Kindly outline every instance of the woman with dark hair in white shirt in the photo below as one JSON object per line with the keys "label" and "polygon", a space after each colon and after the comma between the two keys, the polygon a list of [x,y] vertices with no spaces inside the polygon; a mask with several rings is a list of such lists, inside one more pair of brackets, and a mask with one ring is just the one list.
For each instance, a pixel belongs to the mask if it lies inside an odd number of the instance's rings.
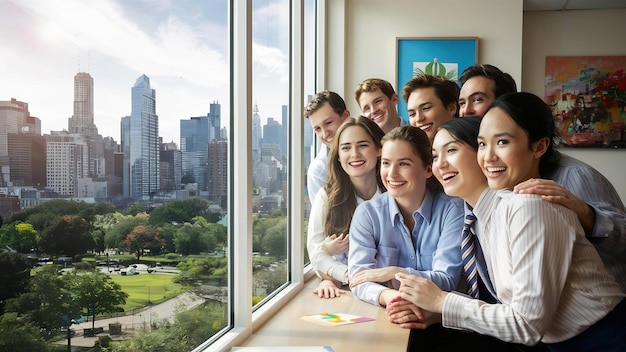
{"label": "woman with dark hair in white shirt", "polygon": [[[626,301],[614,278],[607,273],[597,252],[585,237],[584,231],[574,212],[562,206],[543,201],[540,196],[515,194],[509,191],[519,182],[539,175],[539,165],[551,141],[525,129],[500,108],[494,107],[484,116],[478,135],[478,144],[467,136],[468,127],[457,125],[477,122],[451,120],[443,125],[435,137],[433,144],[433,171],[447,194],[462,197],[467,203],[466,213],[475,213],[474,231],[485,258],[486,269],[477,261],[477,272],[481,274],[495,295],[497,303],[489,304],[480,299],[454,292],[444,292],[431,282],[419,277],[399,274],[395,277],[401,282],[401,297],[434,314],[424,325],[440,320],[444,327],[472,331],[508,342],[532,346],[542,341],[550,351],[626,351]],[[540,123],[531,128],[544,128]]]}
{"label": "woman with dark hair in white shirt", "polygon": [[384,133],[375,122],[364,117],[348,117],[337,130],[329,156],[328,171],[328,179],[322,190],[316,196],[310,214],[307,239],[307,248],[313,269],[322,280],[314,292],[321,298],[335,298],[345,291],[340,288],[348,283],[347,251],[349,244],[349,231],[351,218],[357,205],[386,190],[380,179],[380,165],[381,141]]}

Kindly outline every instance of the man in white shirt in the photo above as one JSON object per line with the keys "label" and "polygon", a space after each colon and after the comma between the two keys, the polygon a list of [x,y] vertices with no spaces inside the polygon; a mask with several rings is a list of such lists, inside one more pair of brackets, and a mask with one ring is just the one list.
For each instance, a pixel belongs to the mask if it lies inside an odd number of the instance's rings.
{"label": "man in white shirt", "polygon": [[304,111],[304,117],[308,119],[314,132],[323,144],[314,160],[310,164],[307,171],[307,186],[309,199],[312,204],[318,191],[323,188],[327,178],[328,158],[328,151],[331,146],[336,131],[343,122],[350,114],[342,97],[338,93],[326,90],[318,93],[314,96],[307,105]]}

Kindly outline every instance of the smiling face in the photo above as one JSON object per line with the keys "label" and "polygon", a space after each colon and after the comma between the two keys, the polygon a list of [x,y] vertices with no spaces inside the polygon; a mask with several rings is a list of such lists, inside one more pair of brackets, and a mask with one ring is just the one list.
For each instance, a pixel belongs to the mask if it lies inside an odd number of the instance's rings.
{"label": "smiling face", "polygon": [[388,140],[383,145],[381,159],[381,178],[389,193],[398,203],[401,206],[419,208],[424,196],[426,187],[426,181],[432,174],[431,165],[425,166],[422,160],[414,151],[410,143],[403,140]]}
{"label": "smiling face", "polygon": [[345,111],[343,115],[338,115],[331,107],[330,103],[326,102],[308,117],[310,123],[313,130],[317,136],[329,149],[332,148],[332,142],[335,134],[339,127],[349,114],[348,110]]}
{"label": "smiling face", "polygon": [[401,122],[396,110],[396,106],[398,102],[398,95],[394,93],[390,99],[382,90],[378,88],[373,91],[361,93],[358,102],[364,116],[372,120],[386,133],[392,129],[400,125]]}
{"label": "smiling face", "polygon": [[475,204],[483,190],[487,187],[487,181],[479,165],[476,161],[478,153],[466,144],[461,142],[456,139],[445,129],[440,129],[436,134],[433,141],[433,174],[439,181],[447,195],[459,197],[471,204]]}
{"label": "smiling face", "polygon": [[484,116],[492,102],[496,99],[495,92],[495,81],[484,76],[474,76],[466,81],[460,89],[459,100],[459,116]]}
{"label": "smiling face", "polygon": [[436,131],[441,124],[453,118],[456,112],[456,104],[450,104],[447,108],[436,94],[434,87],[428,88],[419,88],[414,90],[409,96],[407,102],[407,107],[411,125],[419,128],[426,132],[430,140],[432,140]]}
{"label": "smiling face", "polygon": [[351,179],[361,177],[376,177],[376,171],[377,163],[380,152],[370,135],[361,126],[352,126],[345,128],[339,137],[339,149],[338,153],[341,166],[346,173]]}
{"label": "smiling face", "polygon": [[520,182],[533,178],[539,178],[539,161],[545,150],[546,143],[545,139],[530,145],[527,133],[507,114],[499,108],[491,108],[481,121],[478,142],[479,147],[477,155],[477,159],[488,181],[489,187],[493,189],[511,189]]}

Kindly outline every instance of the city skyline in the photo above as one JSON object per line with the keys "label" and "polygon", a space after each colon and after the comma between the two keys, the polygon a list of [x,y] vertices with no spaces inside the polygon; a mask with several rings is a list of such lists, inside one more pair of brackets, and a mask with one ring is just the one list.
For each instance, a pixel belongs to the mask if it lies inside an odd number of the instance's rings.
{"label": "city skyline", "polygon": [[[81,72],[89,73],[94,81],[94,122],[102,136],[120,140],[120,120],[131,112],[130,89],[138,76],[145,75],[151,78],[152,87],[157,91],[156,113],[159,117],[159,133],[165,143],[173,141],[180,145],[179,121],[194,116],[206,115],[212,102],[222,103],[222,123],[227,126],[229,113],[229,83],[226,2],[199,3],[191,1],[152,4],[147,2],[110,0],[91,3],[74,0],[60,3],[29,0],[0,1],[0,34],[3,38],[4,53],[0,58],[0,75],[4,83],[0,87],[0,100],[16,100],[28,103],[31,114],[41,119],[42,133],[68,128],[68,120],[73,114],[74,75]],[[255,87],[253,100],[259,107],[264,123],[269,116],[280,120],[282,105],[288,104],[288,57],[285,51],[288,36],[276,36],[275,26],[286,26],[289,20],[273,9],[280,0],[266,2],[254,8],[255,23],[259,23],[253,43],[255,77],[263,82],[263,87]],[[266,35],[273,30],[273,35]]]}

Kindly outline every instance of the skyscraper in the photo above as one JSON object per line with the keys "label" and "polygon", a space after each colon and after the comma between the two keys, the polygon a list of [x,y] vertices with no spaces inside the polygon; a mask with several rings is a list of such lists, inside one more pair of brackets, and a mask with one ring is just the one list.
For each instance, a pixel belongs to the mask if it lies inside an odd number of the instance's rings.
{"label": "skyscraper", "polygon": [[68,196],[77,196],[78,179],[87,178],[88,168],[88,159],[87,146],[83,138],[77,134],[71,134],[66,131],[51,131],[51,135],[46,135],[46,178],[48,187],[61,195]]}
{"label": "skyscraper", "polygon": [[225,139],[214,139],[209,143],[208,152],[209,150],[208,167],[208,198],[216,204],[220,205],[223,209],[227,209],[228,189],[228,141]]}
{"label": "skyscraper", "polygon": [[260,118],[258,106],[255,104],[253,108],[252,121],[252,163],[253,167],[257,165],[260,161],[261,157],[261,145],[262,133],[261,118]]}
{"label": "skyscraper", "polygon": [[[41,121],[37,118],[31,116],[28,107],[28,103],[22,102],[12,98],[10,101],[0,101],[0,187],[11,185],[11,171],[10,158],[9,135],[18,135],[41,136]],[[46,168],[45,164],[40,166]],[[30,161],[22,160],[27,163]]]}
{"label": "skyscraper", "polygon": [[159,174],[159,152],[158,119],[156,112],[156,91],[150,88],[150,80],[146,75],[142,75],[136,81],[131,90],[131,115],[122,118],[122,149],[124,153],[124,196],[144,200],[152,199],[153,195],[158,192],[160,183]]}
{"label": "skyscraper", "polygon": [[98,133],[97,128],[94,123],[94,86],[93,79],[89,73],[79,72],[74,77],[74,93],[73,116],[68,119],[68,131],[73,134],[80,134],[84,138],[93,141]]}
{"label": "skyscraper", "polygon": [[197,183],[199,191],[208,191],[207,164],[209,150],[208,149],[210,141],[216,139],[220,139],[220,130],[221,108],[219,103],[215,102],[210,104],[210,111],[206,116],[192,117],[188,120],[180,120],[180,139],[182,155],[182,161],[183,177],[186,183]]}

